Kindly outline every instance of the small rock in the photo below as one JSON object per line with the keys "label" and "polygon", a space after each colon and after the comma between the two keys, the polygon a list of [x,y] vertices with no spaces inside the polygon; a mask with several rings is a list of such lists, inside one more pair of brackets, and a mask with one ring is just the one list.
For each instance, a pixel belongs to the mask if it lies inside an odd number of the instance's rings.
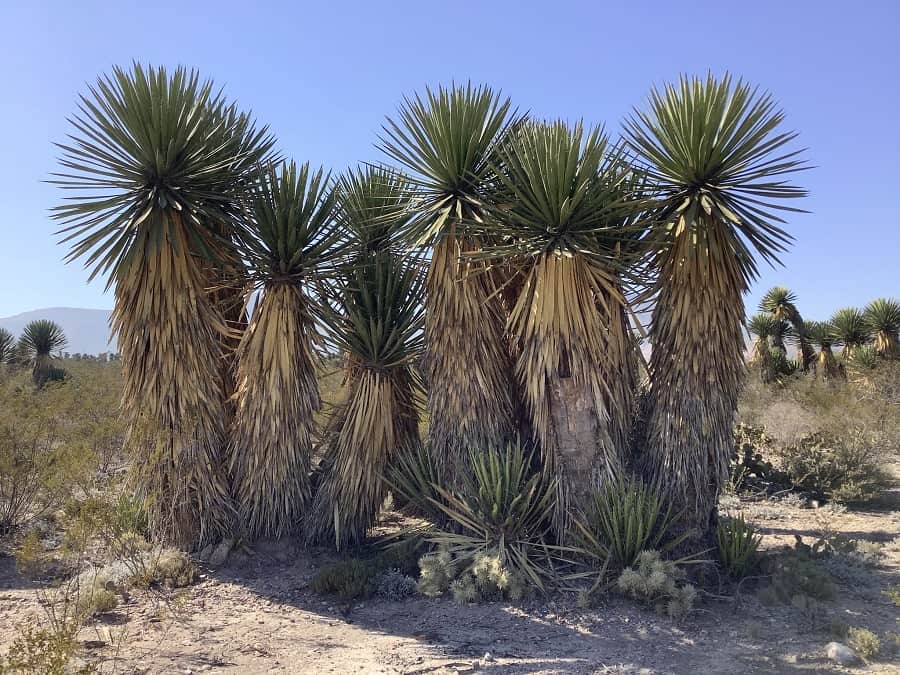
{"label": "small rock", "polygon": [[209,564],[214,567],[222,566],[226,561],[234,543],[233,539],[224,539],[221,543],[216,546],[209,558]]}
{"label": "small rock", "polygon": [[837,642],[831,642],[826,645],[826,656],[833,661],[841,665],[852,665],[858,662],[859,658],[853,650],[844,644]]}
{"label": "small rock", "polygon": [[482,661],[487,662],[491,662],[495,659],[494,658],[491,653],[490,651],[486,652],[482,658]]}

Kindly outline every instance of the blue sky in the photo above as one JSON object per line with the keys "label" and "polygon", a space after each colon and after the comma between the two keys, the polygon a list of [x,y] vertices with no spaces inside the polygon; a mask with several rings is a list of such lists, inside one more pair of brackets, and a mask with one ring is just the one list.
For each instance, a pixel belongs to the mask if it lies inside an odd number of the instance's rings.
{"label": "blue sky", "polygon": [[651,85],[676,79],[679,73],[733,72],[773,92],[817,168],[799,177],[812,194],[802,205],[812,213],[791,216],[788,228],[798,240],[779,270],[764,269],[747,302],[752,307],[766,288],[777,283],[796,290],[805,316],[824,319],[838,306],[863,303],[878,295],[900,296],[900,217],[895,203],[900,192],[900,41],[900,2],[639,2],[385,2],[129,2],[52,2],[5,0],[0,10],[0,317],[45,306],[112,307],[101,281],[86,285],[87,273],[76,263],[65,265],[47,212],[59,199],[58,189],[41,182],[54,170],[57,153],[51,142],[63,139],[79,91],[112,66],[138,60],[155,64],[192,66],[225,87],[227,94],[273,128],[284,154],[339,170],[358,161],[381,158],[374,145],[383,117],[394,112],[403,94],[455,79],[491,83],[536,116],[602,122],[613,135],[632,107],[643,103]]}

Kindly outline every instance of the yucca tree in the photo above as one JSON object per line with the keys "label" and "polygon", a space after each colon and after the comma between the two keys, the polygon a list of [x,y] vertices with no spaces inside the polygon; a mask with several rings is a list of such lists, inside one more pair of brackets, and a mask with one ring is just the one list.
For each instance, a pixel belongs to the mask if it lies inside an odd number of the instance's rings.
{"label": "yucca tree", "polygon": [[60,145],[62,170],[54,182],[73,194],[54,210],[71,250],[67,259],[85,258],[94,275],[108,275],[108,285],[116,290],[111,322],[122,352],[123,410],[129,423],[139,472],[140,493],[145,497],[154,535],[186,547],[202,545],[232,531],[234,518],[223,454],[229,417],[227,402],[230,375],[225,343],[231,338],[226,317],[234,301],[223,302],[217,287],[236,259],[230,244],[243,197],[274,141],[194,71],[146,68],[136,63],[130,70],[115,68],[112,75],[101,77],[81,100],[69,142]]}
{"label": "yucca tree", "polygon": [[771,383],[775,378],[775,363],[770,344],[770,340],[775,328],[777,321],[772,315],[764,313],[757,313],[750,318],[747,324],[747,329],[755,338],[747,366],[758,371],[759,379],[764,383]]}
{"label": "yucca tree", "polygon": [[241,242],[253,287],[259,290],[250,323],[237,349],[237,374],[236,409],[229,451],[229,460],[243,525],[248,537],[279,537],[298,530],[312,494],[311,479],[315,417],[321,406],[317,376],[319,331],[321,304],[317,289],[322,279],[330,275],[342,251],[342,235],[334,219],[335,194],[324,171],[291,162],[278,167],[270,166],[251,196],[248,207],[249,223]]}
{"label": "yucca tree", "polygon": [[844,373],[831,350],[835,340],[833,327],[828,322],[808,321],[806,326],[809,337],[813,344],[818,345],[819,353],[815,365],[816,374],[824,380],[835,380],[843,377]]}
{"label": "yucca tree", "polygon": [[796,338],[801,354],[804,370],[807,370],[815,358],[815,351],[810,343],[802,316],[796,306],[796,294],[784,287],[772,287],[763,297],[759,306],[759,311],[769,313],[778,320],[789,322],[793,329],[793,333]]}
{"label": "yucca tree", "polygon": [[600,128],[585,130],[581,124],[525,122],[498,152],[499,185],[493,196],[487,230],[505,244],[495,246],[488,254],[511,263],[520,273],[508,325],[517,356],[515,370],[536,440],[542,449],[545,469],[559,478],[555,520],[558,534],[567,534],[573,516],[587,505],[598,485],[621,474],[627,454],[637,380],[637,351],[627,318],[624,273],[632,259],[638,236],[628,223],[633,214],[633,173],[610,147]]}
{"label": "yucca tree", "polygon": [[309,540],[333,544],[338,550],[362,543],[386,496],[387,488],[384,478],[395,457],[412,453],[420,443],[418,427],[421,386],[414,364],[422,348],[423,307],[421,303],[422,277],[415,261],[401,259],[387,250],[370,254],[368,262],[348,269],[331,322],[334,342],[347,358],[346,398],[337,406],[328,422],[323,441],[323,457],[315,500],[309,515],[307,534]]}
{"label": "yucca tree", "polygon": [[874,336],[874,348],[877,354],[884,358],[900,358],[900,303],[896,299],[880,298],[871,302],[865,307],[864,315]]}
{"label": "yucca tree", "polygon": [[706,79],[682,77],[679,84],[652,90],[647,111],[636,110],[625,126],[625,137],[638,163],[644,165],[649,183],[657,188],[657,203],[647,241],[650,262],[656,270],[655,301],[649,333],[652,345],[647,454],[654,479],[685,511],[685,525],[701,533],[708,532],[719,493],[727,478],[735,410],[743,371],[744,294],[757,274],[756,254],[772,262],[791,240],[780,224],[779,210],[791,210],[784,201],[805,196],[805,191],[788,183],[784,176],[804,168],[797,151],[787,149],[796,134],[779,130],[784,117],[770,96],[728,75],[717,81],[711,74]]}
{"label": "yucca tree", "polygon": [[67,339],[61,327],[53,321],[47,320],[36,320],[27,324],[24,328],[18,344],[19,356],[28,364],[32,365],[32,380],[37,387],[42,387],[50,377],[53,357],[67,346]]}
{"label": "yucca tree", "polygon": [[0,369],[4,366],[12,363],[14,354],[15,354],[16,342],[14,335],[4,328],[0,328]]}
{"label": "yucca tree", "polygon": [[790,323],[783,320],[775,319],[771,328],[770,338],[773,349],[786,358],[787,352],[787,343],[792,342],[796,339],[796,335]]}
{"label": "yucca tree", "polygon": [[424,368],[428,385],[429,441],[446,486],[461,484],[473,448],[504,447],[512,434],[518,407],[512,383],[514,375],[504,334],[505,316],[493,275],[485,272],[485,266],[470,255],[481,251],[485,242],[473,232],[473,225],[484,221],[484,189],[495,180],[492,164],[495,151],[517,119],[509,101],[488,88],[469,85],[425,90],[425,95],[406,99],[396,120],[388,118],[381,141],[382,150],[407,171],[416,194],[413,206],[416,214],[404,232],[408,246],[432,247],[426,280],[426,303]]}
{"label": "yucca tree", "polygon": [[848,307],[837,310],[829,321],[835,341],[843,346],[842,357],[848,359],[854,350],[870,342],[872,337],[872,330],[863,312],[856,307]]}

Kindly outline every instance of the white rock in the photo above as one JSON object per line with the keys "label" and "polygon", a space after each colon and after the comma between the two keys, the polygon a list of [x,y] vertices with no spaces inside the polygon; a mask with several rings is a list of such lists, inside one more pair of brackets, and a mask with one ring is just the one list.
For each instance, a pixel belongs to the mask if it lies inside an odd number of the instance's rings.
{"label": "white rock", "polygon": [[841,665],[852,665],[858,662],[859,658],[853,650],[844,644],[837,642],[831,642],[826,645],[826,656],[833,661]]}

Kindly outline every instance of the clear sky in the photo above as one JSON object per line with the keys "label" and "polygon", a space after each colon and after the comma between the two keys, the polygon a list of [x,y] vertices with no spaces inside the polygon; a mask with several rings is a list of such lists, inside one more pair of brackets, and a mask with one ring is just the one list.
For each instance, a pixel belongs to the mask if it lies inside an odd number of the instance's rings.
{"label": "clear sky", "polygon": [[798,292],[801,311],[809,318],[825,318],[838,306],[863,303],[879,295],[900,296],[900,71],[900,4],[895,0],[873,1],[645,2],[495,1],[418,2],[174,2],[1,0],[0,5],[0,299],[0,317],[46,306],[112,307],[102,282],[85,283],[87,275],[78,263],[64,266],[48,211],[59,199],[59,190],[42,182],[55,167],[57,153],[51,142],[63,139],[79,92],[114,64],[145,63],[194,66],[275,131],[284,154],[339,170],[358,161],[381,158],[373,143],[385,115],[394,112],[403,94],[455,79],[490,83],[537,117],[583,118],[616,134],[622,117],[645,100],[649,87],[688,74],[733,72],[773,92],[817,168],[798,178],[812,193],[803,205],[811,214],[791,216],[788,228],[798,241],[779,270],[766,269],[747,301],[752,307],[767,287],[781,283]]}

